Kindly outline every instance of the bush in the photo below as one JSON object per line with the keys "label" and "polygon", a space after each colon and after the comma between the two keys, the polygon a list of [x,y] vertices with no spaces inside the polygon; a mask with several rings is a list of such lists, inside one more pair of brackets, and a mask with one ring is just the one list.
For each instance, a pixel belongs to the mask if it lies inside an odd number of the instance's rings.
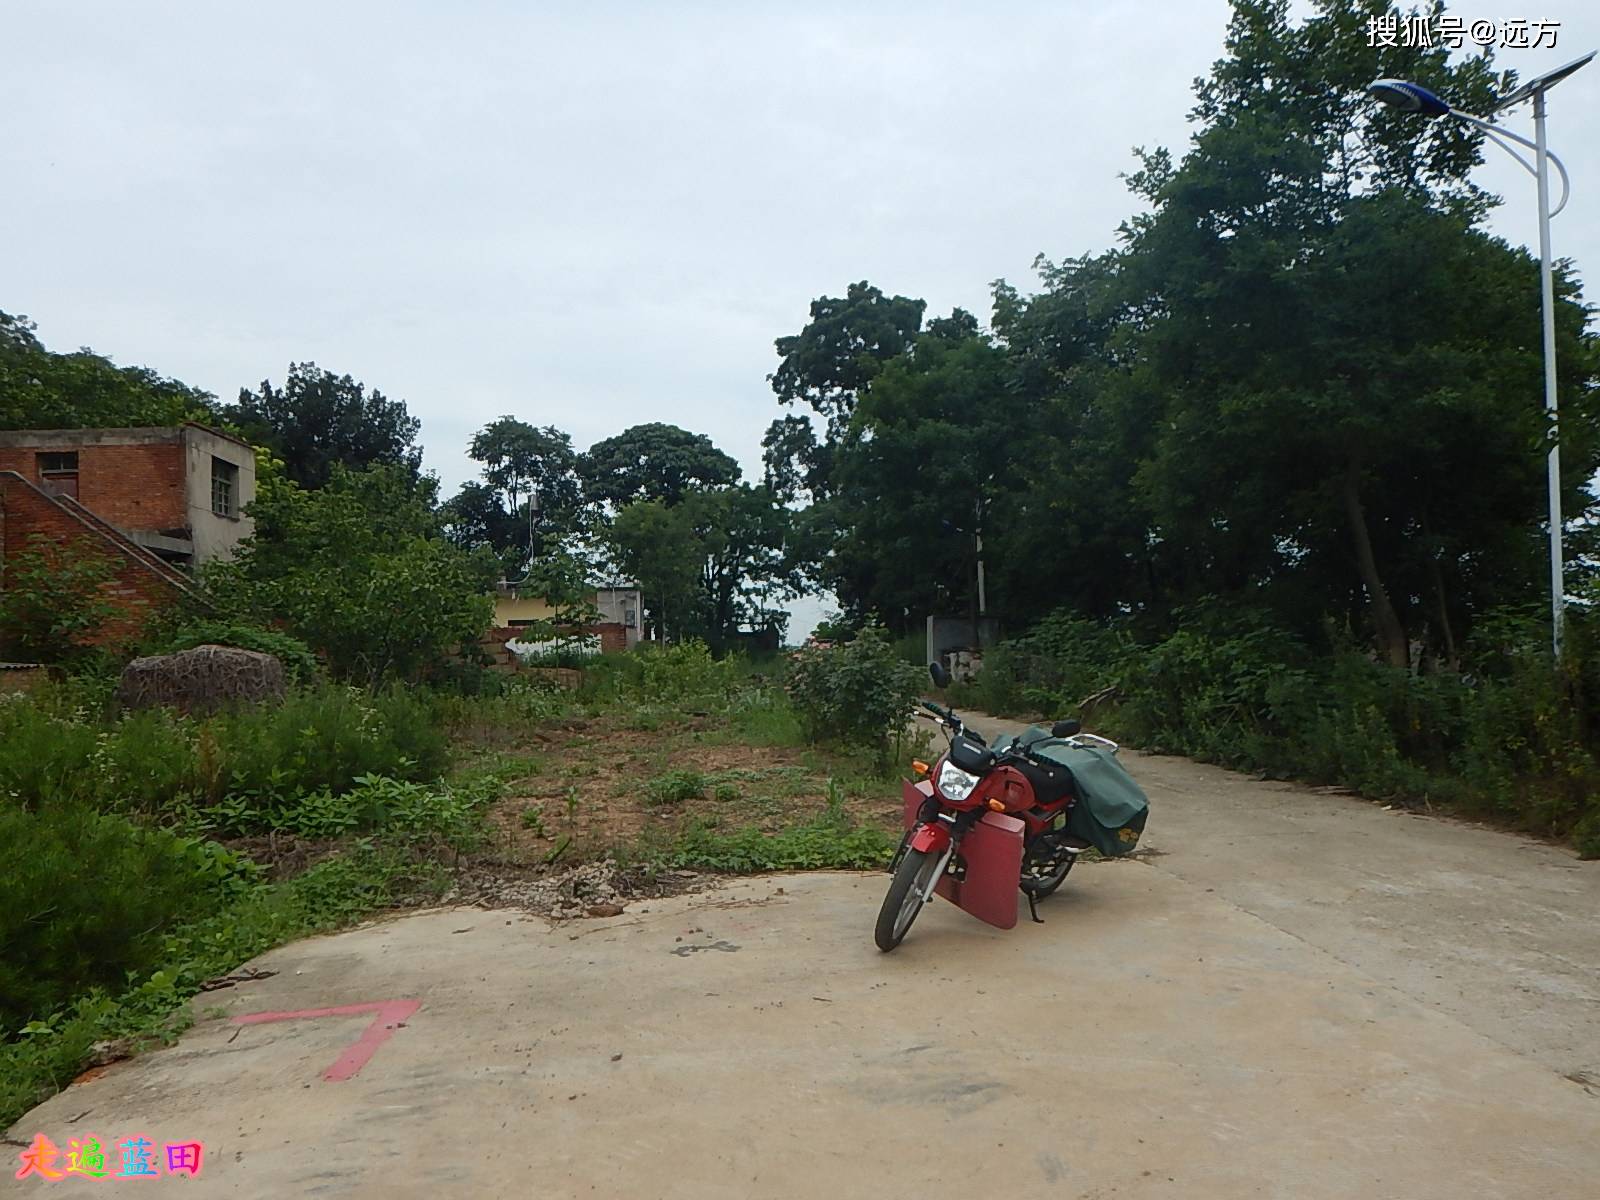
{"label": "bush", "polygon": [[155,638],[144,652],[151,655],[177,652],[208,644],[234,647],[273,655],[279,660],[291,685],[306,685],[314,680],[319,669],[316,656],[305,642],[287,633],[237,621],[203,620],[185,624],[172,632]]}
{"label": "bush", "polygon": [[222,715],[205,724],[216,741],[220,792],[264,798],[349,790],[361,775],[382,776],[408,781],[438,779],[448,764],[448,742],[425,695],[396,688],[370,695],[358,689],[331,686],[292,695],[280,706]]}
{"label": "bush", "polygon": [[602,656],[587,663],[582,691],[584,698],[604,703],[627,702],[721,710],[739,689],[741,673],[735,659],[716,660],[703,642],[692,640],[663,646],[642,642],[627,654]]}
{"label": "bush", "polygon": [[370,695],[355,689],[330,686],[292,694],[281,704],[198,719],[159,710],[132,713],[102,724],[81,710],[65,711],[59,698],[47,694],[11,699],[0,705],[0,794],[31,810],[65,803],[155,815],[192,804],[215,803],[232,794],[259,804],[322,792],[343,793],[366,775],[413,781],[436,780],[447,766],[448,744],[425,695],[397,690]]}
{"label": "bush", "polygon": [[674,770],[657,777],[647,784],[646,793],[650,802],[659,805],[683,803],[687,800],[704,797],[707,781],[702,773],[692,770]]}
{"label": "bush", "polygon": [[867,626],[851,643],[825,648],[810,646],[795,652],[791,664],[786,688],[807,737],[813,741],[829,740],[866,747],[875,753],[880,767],[885,766],[906,734],[913,706],[922,688],[923,672],[899,657],[881,628]]}
{"label": "bush", "polygon": [[1061,613],[990,653],[972,692],[1002,711],[1019,702],[1057,712],[1071,707],[1072,698],[1115,684],[1122,700],[1098,721],[1116,735],[1149,749],[1179,753],[1278,776],[1341,784],[1373,798],[1435,803],[1484,814],[1544,836],[1571,837],[1584,853],[1600,854],[1600,732],[1593,719],[1600,697],[1592,623],[1583,612],[1573,615],[1569,662],[1557,672],[1547,650],[1543,618],[1502,611],[1479,623],[1467,651],[1478,678],[1447,672],[1417,674],[1375,662],[1368,655],[1338,644],[1322,655],[1259,616],[1196,609],[1186,614],[1187,624],[1155,644],[1141,647],[1119,632]]}
{"label": "bush", "polygon": [[59,704],[50,704],[49,688],[36,695],[0,697],[0,801],[7,801],[31,810],[46,805],[94,802],[98,795],[90,765],[98,745],[96,731],[80,713],[62,712]]}
{"label": "bush", "polygon": [[90,642],[119,611],[103,589],[117,576],[117,563],[85,535],[62,543],[43,534],[31,534],[24,549],[8,556],[5,585],[0,591],[0,657],[11,660],[63,664],[80,662],[95,656]]}
{"label": "bush", "polygon": [[249,886],[254,868],[214,843],[141,827],[123,818],[70,806],[57,806],[35,813],[8,806],[0,808],[0,852],[7,866],[0,879],[0,1032],[8,1031],[94,987],[120,988],[129,975],[148,971],[160,961],[166,931],[215,911],[228,897]]}

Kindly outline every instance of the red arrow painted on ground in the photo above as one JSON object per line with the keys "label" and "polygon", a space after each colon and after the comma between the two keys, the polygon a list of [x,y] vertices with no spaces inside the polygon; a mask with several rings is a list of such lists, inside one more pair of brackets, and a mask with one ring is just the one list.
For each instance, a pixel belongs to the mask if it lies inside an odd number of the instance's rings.
{"label": "red arrow painted on ground", "polygon": [[335,1082],[350,1079],[362,1069],[381,1045],[391,1037],[396,1029],[413,1015],[421,1006],[420,1000],[399,999],[316,1009],[265,1012],[232,1017],[233,1024],[248,1025],[290,1020],[375,1013],[374,1018],[354,1044],[347,1048],[323,1074],[324,1081]]}

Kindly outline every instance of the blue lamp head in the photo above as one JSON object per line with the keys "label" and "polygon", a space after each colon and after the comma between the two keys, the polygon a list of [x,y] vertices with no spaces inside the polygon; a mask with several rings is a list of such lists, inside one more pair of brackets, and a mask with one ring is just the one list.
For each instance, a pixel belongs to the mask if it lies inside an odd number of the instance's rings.
{"label": "blue lamp head", "polygon": [[1432,91],[1412,82],[1395,79],[1379,79],[1368,85],[1367,92],[1375,98],[1398,111],[1423,115],[1431,118],[1447,115],[1451,112],[1450,105]]}

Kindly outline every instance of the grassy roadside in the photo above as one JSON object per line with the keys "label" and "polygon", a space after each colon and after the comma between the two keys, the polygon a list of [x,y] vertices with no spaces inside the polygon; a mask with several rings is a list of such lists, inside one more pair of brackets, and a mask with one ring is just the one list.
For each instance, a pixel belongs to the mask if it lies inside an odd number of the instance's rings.
{"label": "grassy roadside", "polygon": [[[886,765],[872,749],[810,745],[783,690],[769,678],[686,653],[672,668],[631,663],[596,673],[580,693],[516,686],[479,696],[439,695],[393,701],[351,700],[317,692],[291,701],[289,717],[263,712],[257,724],[240,717],[229,728],[148,715],[99,720],[60,696],[0,717],[30,737],[28,756],[0,757],[0,810],[20,823],[10,861],[39,830],[89,819],[167,859],[176,847],[208,873],[175,881],[184,893],[211,897],[206,906],[175,905],[140,951],[94,972],[82,964],[37,964],[37,973],[75,969],[84,983],[56,1003],[18,1008],[22,976],[12,977],[11,1011],[25,1014],[0,1030],[0,1125],[6,1126],[89,1067],[173,1040],[191,1022],[192,1000],[206,984],[268,950],[301,937],[343,928],[384,910],[437,902],[466,879],[551,879],[601,861],[648,883],[659,873],[876,867],[891,855],[898,815],[896,771],[919,748],[901,744]],[[17,895],[18,912],[53,913],[60,880],[84,868],[65,859],[42,863]],[[87,945],[112,946],[119,928],[88,887],[76,919]],[[328,744],[310,751],[283,732],[303,717],[306,744],[336,723],[343,776],[311,778],[329,762]],[[365,769],[365,759],[415,777],[429,774],[395,749],[404,734],[429,747],[434,778],[399,778]],[[235,789],[211,760],[231,747],[263,783]],[[132,886],[122,860],[113,856],[103,893]],[[428,709],[427,728],[418,727],[417,704]],[[35,769],[53,753],[53,769]]]}

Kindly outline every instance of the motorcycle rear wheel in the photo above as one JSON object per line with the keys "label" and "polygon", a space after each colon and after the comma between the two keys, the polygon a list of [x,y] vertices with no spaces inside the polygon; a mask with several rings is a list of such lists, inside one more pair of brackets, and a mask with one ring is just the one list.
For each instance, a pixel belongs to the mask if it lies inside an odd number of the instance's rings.
{"label": "motorcycle rear wheel", "polygon": [[1021,882],[1021,889],[1024,893],[1029,894],[1036,900],[1044,898],[1052,894],[1062,885],[1076,861],[1076,856],[1067,855],[1056,869],[1048,874],[1035,876],[1024,876]]}
{"label": "motorcycle rear wheel", "polygon": [[924,905],[921,898],[943,856],[907,848],[896,870],[878,916],[874,933],[876,945],[883,952],[891,951],[899,945]]}

